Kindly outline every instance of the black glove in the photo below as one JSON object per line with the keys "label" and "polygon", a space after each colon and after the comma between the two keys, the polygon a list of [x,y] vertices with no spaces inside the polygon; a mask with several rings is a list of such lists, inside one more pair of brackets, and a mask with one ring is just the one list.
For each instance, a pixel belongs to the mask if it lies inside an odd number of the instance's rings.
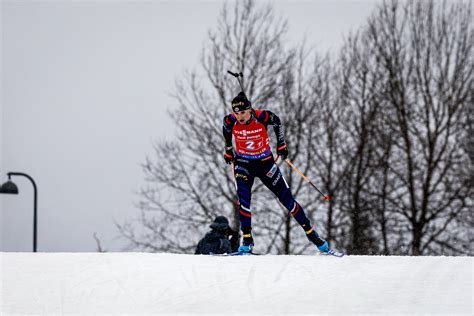
{"label": "black glove", "polygon": [[229,236],[230,236],[229,242],[230,240],[231,248],[232,252],[237,252],[240,245],[240,235],[238,231],[235,231],[229,228],[228,235]]}
{"label": "black glove", "polygon": [[234,160],[235,159],[235,155],[232,148],[229,148],[228,150],[227,148],[224,154],[224,157],[225,161],[227,164],[231,164]]}
{"label": "black glove", "polygon": [[281,157],[282,160],[285,160],[288,156],[288,150],[286,144],[281,144],[277,146],[277,155]]}
{"label": "black glove", "polygon": [[239,233],[238,231],[234,231],[233,229],[229,227],[226,232],[227,235],[232,237],[236,237],[237,236],[238,238]]}

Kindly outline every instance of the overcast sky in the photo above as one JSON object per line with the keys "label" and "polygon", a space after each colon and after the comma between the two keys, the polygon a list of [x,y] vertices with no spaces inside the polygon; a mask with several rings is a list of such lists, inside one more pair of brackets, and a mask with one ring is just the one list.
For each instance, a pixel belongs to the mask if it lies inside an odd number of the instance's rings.
{"label": "overcast sky", "polygon": [[[38,251],[96,251],[94,231],[102,241],[102,246],[110,251],[120,251],[125,245],[125,240],[117,239],[118,233],[114,222],[123,223],[134,218],[139,212],[133,205],[137,200],[136,192],[144,183],[140,165],[152,151],[153,140],[173,137],[174,126],[166,114],[166,109],[173,109],[176,102],[166,94],[174,89],[174,81],[186,69],[195,68],[208,31],[216,25],[223,1],[11,1],[1,2],[1,33],[0,184],[6,181],[8,170],[30,174],[38,183]],[[273,1],[277,12],[289,20],[288,40],[297,43],[306,34],[308,43],[321,52],[335,50],[341,45],[344,34],[362,25],[379,0],[328,1]],[[0,195],[0,251],[32,251],[33,189],[28,180],[21,177],[13,177],[20,190],[20,195]]]}

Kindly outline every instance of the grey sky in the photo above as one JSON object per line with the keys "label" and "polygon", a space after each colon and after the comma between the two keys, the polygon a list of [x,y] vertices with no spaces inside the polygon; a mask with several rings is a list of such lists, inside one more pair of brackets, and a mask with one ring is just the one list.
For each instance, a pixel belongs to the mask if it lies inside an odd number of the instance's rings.
{"label": "grey sky", "polygon": [[[96,232],[107,250],[121,250],[125,241],[115,239],[118,234],[113,221],[122,223],[139,214],[132,204],[138,199],[134,193],[143,183],[143,176],[139,165],[152,150],[152,142],[163,137],[172,138],[174,125],[166,115],[166,109],[172,109],[176,102],[166,94],[173,89],[175,79],[185,70],[196,66],[207,31],[215,26],[223,1],[158,1],[136,2],[93,1],[3,1],[1,5],[1,41],[0,184],[7,180],[6,171],[18,171],[28,173],[37,181],[39,190],[38,251],[95,251],[96,245],[92,235]],[[364,23],[377,1],[274,1],[275,7],[290,23],[289,41],[298,42],[305,33],[309,44],[322,52],[339,47],[344,34]],[[32,251],[33,189],[26,178],[14,177],[21,194],[17,196],[0,195],[0,251]]]}

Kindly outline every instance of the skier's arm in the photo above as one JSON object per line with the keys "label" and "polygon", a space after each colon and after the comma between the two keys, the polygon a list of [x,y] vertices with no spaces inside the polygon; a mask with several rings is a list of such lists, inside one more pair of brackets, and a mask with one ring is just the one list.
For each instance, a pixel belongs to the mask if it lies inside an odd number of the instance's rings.
{"label": "skier's arm", "polygon": [[224,118],[223,123],[223,134],[225,142],[225,145],[226,149],[231,149],[232,145],[232,130],[234,125],[236,121],[234,117],[231,115],[229,115]]}
{"label": "skier's arm", "polygon": [[288,155],[288,151],[285,140],[284,132],[284,128],[279,117],[271,111],[263,111],[260,115],[266,125],[272,125],[277,139],[277,153],[282,159],[286,159]]}
{"label": "skier's arm", "polygon": [[286,144],[285,139],[284,132],[284,128],[279,117],[277,115],[270,111],[266,111],[268,114],[268,124],[272,124],[277,140],[277,146],[280,147]]}
{"label": "skier's arm", "polygon": [[234,125],[236,121],[234,117],[231,115],[229,115],[224,118],[223,123],[223,134],[225,142],[225,150],[224,157],[225,161],[227,164],[231,164],[235,157],[232,144],[232,130]]}

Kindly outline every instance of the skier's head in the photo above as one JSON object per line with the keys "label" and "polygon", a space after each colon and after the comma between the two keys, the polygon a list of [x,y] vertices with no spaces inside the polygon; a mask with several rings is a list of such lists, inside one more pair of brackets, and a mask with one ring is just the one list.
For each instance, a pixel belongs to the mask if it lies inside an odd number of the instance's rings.
{"label": "skier's head", "polygon": [[251,103],[246,96],[244,92],[240,92],[232,101],[232,108],[234,113],[237,113],[241,111],[247,110],[251,110],[252,108]]}
{"label": "skier's head", "polygon": [[212,229],[220,231],[225,231],[229,229],[229,223],[228,219],[224,216],[217,216],[214,221],[210,226]]}
{"label": "skier's head", "polygon": [[240,92],[232,101],[232,108],[235,115],[239,123],[243,124],[248,123],[250,119],[252,114],[252,108],[251,103],[247,98],[244,92]]}

